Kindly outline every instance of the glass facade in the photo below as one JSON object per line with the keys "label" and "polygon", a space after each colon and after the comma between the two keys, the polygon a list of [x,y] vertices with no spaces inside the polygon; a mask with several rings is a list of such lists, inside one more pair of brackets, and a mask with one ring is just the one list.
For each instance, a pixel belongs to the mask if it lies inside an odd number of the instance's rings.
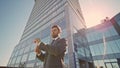
{"label": "glass facade", "polygon": [[118,25],[120,26],[120,13],[118,13],[114,18]]}
{"label": "glass facade", "polygon": [[[79,15],[75,15],[77,14],[73,11],[71,7],[67,8],[69,9],[69,13],[71,14],[68,14],[70,19],[70,23],[68,25],[71,27],[68,29],[71,29],[71,34],[70,32],[68,36],[72,38],[69,40],[73,40],[72,43],[69,43],[74,45],[70,46],[73,48],[71,49],[70,47],[70,52],[68,53],[73,53],[73,54],[75,58],[74,60],[77,61],[73,63],[76,63],[76,68],[95,68],[91,65],[93,65],[91,54],[88,44],[86,36],[86,31],[85,33],[86,29],[85,23],[83,18],[82,20],[82,17],[79,17]],[[72,49],[73,51],[74,52],[71,51]]]}
{"label": "glass facade", "polygon": [[47,44],[51,43],[50,30],[52,26],[52,25],[56,24],[60,26],[62,28],[62,32],[61,36],[62,38],[66,38],[68,42],[68,45],[67,50],[65,54],[64,61],[65,59],[65,64],[66,68],[93,68],[92,66],[93,64],[90,49],[88,46],[88,42],[86,37],[85,30],[86,29],[85,24],[81,11],[78,1],[79,0],[35,0],[35,4],[32,11],[28,21],[27,23],[24,31],[20,41],[18,45],[16,45],[8,63],[8,66],[11,67],[28,67],[39,68],[43,68],[43,62],[42,62],[36,58],[36,56],[34,52],[35,45],[33,42],[34,39],[36,38],[40,38],[42,42],[44,42]]}
{"label": "glass facade", "polygon": [[[119,33],[120,27],[117,26],[119,26],[120,18],[120,13],[119,13],[110,20],[98,25],[87,29],[87,37],[90,49],[92,54],[92,59],[93,57],[94,63],[96,68],[120,68],[120,62],[119,64],[120,60],[120,37]],[[114,22],[113,20],[114,18]]]}

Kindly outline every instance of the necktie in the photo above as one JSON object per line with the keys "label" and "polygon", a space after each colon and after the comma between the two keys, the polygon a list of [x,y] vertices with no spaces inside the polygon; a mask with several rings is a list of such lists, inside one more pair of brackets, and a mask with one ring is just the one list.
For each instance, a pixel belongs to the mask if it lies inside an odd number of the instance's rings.
{"label": "necktie", "polygon": [[54,39],[51,44],[53,45],[55,41]]}

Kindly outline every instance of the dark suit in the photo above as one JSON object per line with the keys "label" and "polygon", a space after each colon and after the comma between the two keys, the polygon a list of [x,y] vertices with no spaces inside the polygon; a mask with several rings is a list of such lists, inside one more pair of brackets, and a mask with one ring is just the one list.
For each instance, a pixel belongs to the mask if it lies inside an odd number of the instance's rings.
{"label": "dark suit", "polygon": [[42,52],[40,56],[38,56],[36,57],[42,61],[44,61],[44,68],[64,68],[64,57],[66,49],[67,43],[66,45],[66,41],[63,37],[62,39],[59,38],[53,42],[49,45],[49,44],[46,45],[42,42],[41,41],[40,48],[40,49],[46,51],[46,52],[44,55]]}

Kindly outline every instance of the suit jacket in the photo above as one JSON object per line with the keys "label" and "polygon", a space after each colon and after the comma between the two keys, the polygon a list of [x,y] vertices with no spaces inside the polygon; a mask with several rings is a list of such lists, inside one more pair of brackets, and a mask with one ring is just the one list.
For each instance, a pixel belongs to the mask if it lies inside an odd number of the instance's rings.
{"label": "suit jacket", "polygon": [[58,39],[53,42],[53,43],[45,45],[43,42],[41,42],[40,47],[40,49],[46,51],[46,52],[44,55],[42,52],[40,56],[37,56],[37,58],[44,62],[44,68],[65,68],[64,61],[64,57],[66,49],[67,43],[66,45],[66,41],[63,37],[62,39],[58,38]]}

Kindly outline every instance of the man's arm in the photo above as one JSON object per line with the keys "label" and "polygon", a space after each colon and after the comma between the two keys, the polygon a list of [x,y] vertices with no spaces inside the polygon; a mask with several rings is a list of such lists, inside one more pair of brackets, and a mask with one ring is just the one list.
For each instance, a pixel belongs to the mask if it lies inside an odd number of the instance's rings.
{"label": "man's arm", "polygon": [[40,48],[41,50],[45,50],[46,51],[50,54],[55,56],[59,56],[60,54],[65,52],[66,50],[66,48],[67,44],[65,39],[63,38],[64,39],[59,39],[61,40],[57,42],[59,43],[53,46],[51,45],[46,45],[42,42],[41,41]]}
{"label": "man's arm", "polygon": [[39,60],[44,61],[45,56],[46,55],[42,53],[39,45],[40,45],[40,41],[36,41],[35,39],[35,42],[36,46],[34,52],[35,50],[36,56]]}
{"label": "man's arm", "polygon": [[36,56],[39,60],[44,61],[45,57],[45,53],[44,55],[41,51],[40,55],[35,54],[37,55]]}

